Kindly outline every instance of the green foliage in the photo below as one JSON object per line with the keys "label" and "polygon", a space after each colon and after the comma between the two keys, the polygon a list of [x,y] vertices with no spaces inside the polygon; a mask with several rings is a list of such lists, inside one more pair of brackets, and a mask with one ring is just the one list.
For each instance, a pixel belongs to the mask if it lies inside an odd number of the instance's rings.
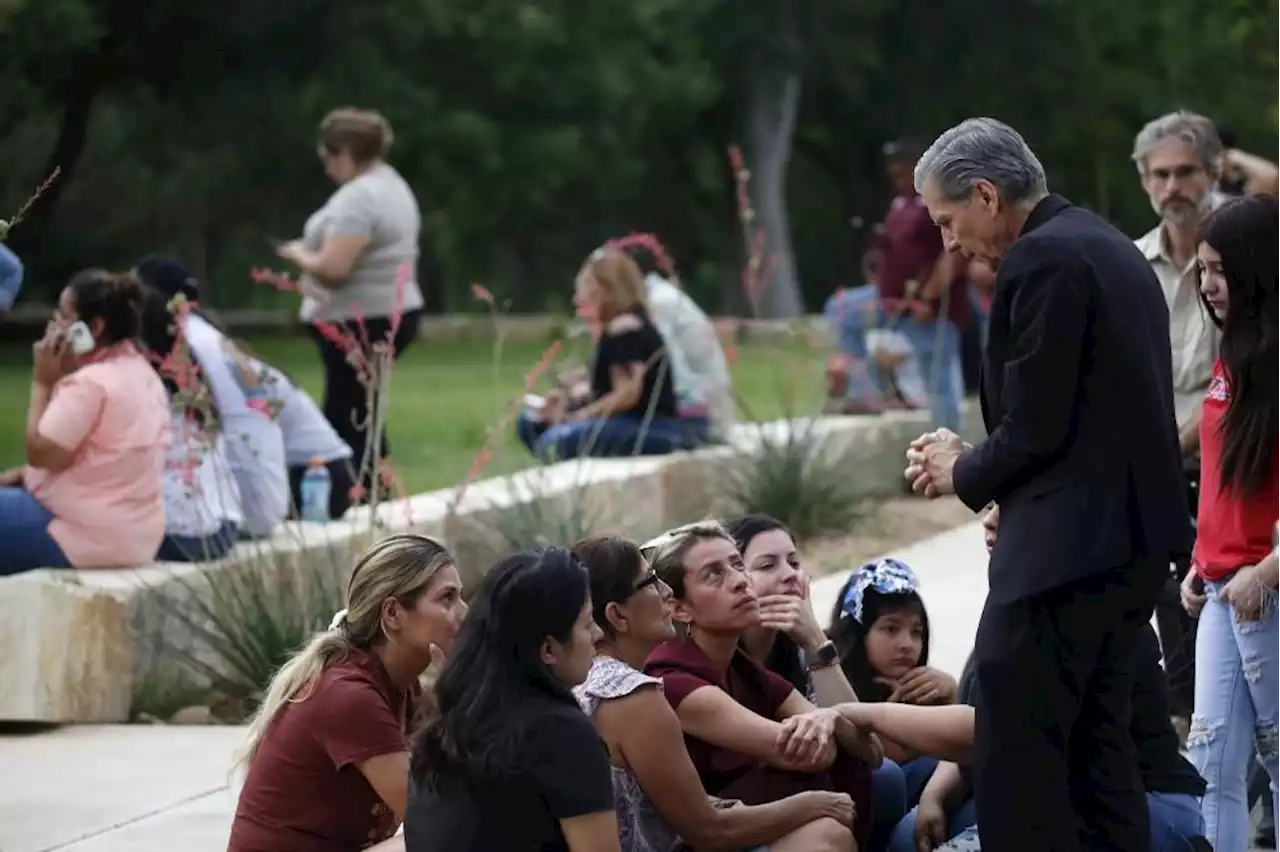
{"label": "green foliage", "polygon": [[[512,552],[551,546],[566,547],[592,534],[598,514],[589,502],[587,488],[575,484],[561,494],[555,495],[540,491],[540,485],[532,484],[517,494],[513,489],[511,505],[491,506],[495,516],[494,530],[500,535],[508,550]],[[536,476],[521,479],[529,483],[536,483]]]}
{"label": "green foliage", "polygon": [[736,514],[763,513],[782,520],[800,540],[824,534],[847,532],[860,517],[865,494],[858,487],[855,467],[852,460],[833,452],[817,428],[820,421],[817,417],[791,419],[791,427],[779,435],[767,428],[769,424],[757,424],[756,446],[739,451],[732,466],[726,490]]}
{"label": "green foliage", "polygon": [[293,304],[247,283],[247,267],[274,261],[264,236],[290,237],[331,190],[313,155],[316,124],[328,108],[349,103],[380,108],[397,130],[392,159],[416,188],[423,208],[429,298],[445,308],[466,306],[470,281],[480,280],[518,311],[541,309],[549,294],[566,293],[575,266],[602,239],[637,229],[657,232],[671,247],[695,296],[713,310],[742,308],[736,280],[742,254],[724,148],[734,140],[751,149],[743,113],[753,79],[780,69],[802,77],[802,97],[790,167],[788,200],[800,277],[811,309],[838,285],[854,283],[865,232],[850,234],[848,219],[879,220],[888,194],[877,150],[885,138],[907,134],[926,140],[966,114],[993,114],[1019,126],[1045,161],[1056,189],[1108,213],[1129,233],[1145,232],[1153,218],[1127,157],[1134,132],[1151,116],[1177,106],[1196,108],[1230,124],[1245,147],[1266,155],[1276,150],[1276,4],[1267,0],[1172,0],[1155,6],[1092,0],[818,3],[712,0],[527,0],[387,0],[370,4],[291,0],[194,4],[165,0],[9,0],[0,3],[0,115],[4,116],[0,211],[13,211],[56,163],[66,177],[12,236],[28,267],[27,299],[48,301],[71,270],[91,264],[126,265],[147,251],[179,252],[207,283],[206,301],[225,307]]}
{"label": "green foliage", "polygon": [[[180,629],[169,626],[156,631],[157,651],[190,671],[193,682],[210,683],[209,693],[230,704],[234,715],[246,716],[254,709],[274,673],[319,631],[325,629],[336,611],[343,606],[343,592],[335,579],[347,566],[316,564],[326,558],[337,558],[337,551],[299,565],[297,553],[263,546],[249,561],[175,580],[178,589],[168,594],[168,614]],[[188,694],[180,682],[152,684],[135,700],[163,709]],[[153,712],[140,704],[138,710]]]}

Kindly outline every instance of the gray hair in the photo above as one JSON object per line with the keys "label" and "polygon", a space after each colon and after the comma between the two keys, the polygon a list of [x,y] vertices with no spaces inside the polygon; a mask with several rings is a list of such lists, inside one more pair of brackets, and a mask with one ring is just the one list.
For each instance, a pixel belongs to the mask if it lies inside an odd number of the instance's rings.
{"label": "gray hair", "polygon": [[985,181],[992,183],[1002,200],[1011,204],[1020,204],[1039,199],[1047,193],[1046,177],[1042,164],[1020,134],[1010,126],[991,118],[970,118],[941,134],[921,157],[915,168],[915,188],[919,193],[930,180],[936,181],[938,190],[947,201],[958,202],[967,200],[978,182]]}
{"label": "gray hair", "polygon": [[1132,157],[1141,175],[1146,173],[1146,157],[1157,146],[1168,139],[1179,139],[1188,144],[1206,169],[1214,170],[1219,167],[1223,151],[1223,145],[1213,122],[1204,116],[1185,110],[1180,110],[1159,117],[1146,124],[1135,137]]}

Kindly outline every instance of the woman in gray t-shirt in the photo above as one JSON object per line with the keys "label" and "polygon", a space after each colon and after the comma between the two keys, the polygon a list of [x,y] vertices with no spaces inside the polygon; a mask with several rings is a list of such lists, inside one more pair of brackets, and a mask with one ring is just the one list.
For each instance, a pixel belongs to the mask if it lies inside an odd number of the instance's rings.
{"label": "woman in gray t-shirt", "polygon": [[386,120],[377,112],[346,108],[332,111],[320,125],[318,152],[328,176],[340,185],[326,203],[307,220],[302,238],[282,245],[277,253],[301,268],[303,295],[301,316],[316,341],[325,370],[324,413],[339,435],[353,450],[353,462],[362,472],[364,488],[371,488],[376,459],[389,456],[385,432],[371,442],[367,426],[369,396],[361,375],[348,359],[348,353],[317,328],[317,323],[337,326],[354,340],[383,341],[394,328],[393,342],[398,356],[415,339],[424,300],[416,278],[421,220],[418,204],[410,187],[385,158],[392,141],[392,131]]}

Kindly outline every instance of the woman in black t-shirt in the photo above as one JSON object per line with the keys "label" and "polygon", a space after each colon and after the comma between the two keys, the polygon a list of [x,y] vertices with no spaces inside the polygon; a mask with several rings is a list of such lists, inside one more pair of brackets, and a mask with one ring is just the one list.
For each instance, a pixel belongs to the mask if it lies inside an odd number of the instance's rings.
{"label": "woman in black t-shirt", "polygon": [[559,547],[509,556],[487,575],[435,687],[435,706],[415,738],[411,758],[411,787],[405,822],[405,852],[617,852],[620,848],[608,751],[592,723],[583,713],[569,690],[586,679],[600,632],[594,621],[586,569],[574,554]]}
{"label": "woman in black t-shirt", "polygon": [[588,258],[577,276],[574,295],[577,311],[592,328],[597,343],[590,370],[591,401],[572,411],[566,411],[560,399],[549,397],[541,408],[528,408],[517,421],[518,437],[534,454],[549,461],[588,456],[661,455],[693,447],[698,439],[678,417],[675,388],[664,341],[647,312],[643,277],[634,260],[622,250],[601,247]]}

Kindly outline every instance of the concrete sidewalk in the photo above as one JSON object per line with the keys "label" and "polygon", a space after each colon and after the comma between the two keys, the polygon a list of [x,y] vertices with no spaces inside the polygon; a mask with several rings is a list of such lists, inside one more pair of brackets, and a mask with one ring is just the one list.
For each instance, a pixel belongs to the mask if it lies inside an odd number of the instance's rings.
{"label": "concrete sidewalk", "polygon": [[[0,852],[224,852],[236,796],[230,777],[230,758],[244,740],[243,727],[129,726],[79,726],[0,735]],[[958,676],[969,653],[987,589],[985,552],[980,526],[975,523],[894,552],[917,572],[930,617],[932,634],[931,663]],[[829,613],[847,575],[832,575],[813,583],[814,606],[819,614]]]}

